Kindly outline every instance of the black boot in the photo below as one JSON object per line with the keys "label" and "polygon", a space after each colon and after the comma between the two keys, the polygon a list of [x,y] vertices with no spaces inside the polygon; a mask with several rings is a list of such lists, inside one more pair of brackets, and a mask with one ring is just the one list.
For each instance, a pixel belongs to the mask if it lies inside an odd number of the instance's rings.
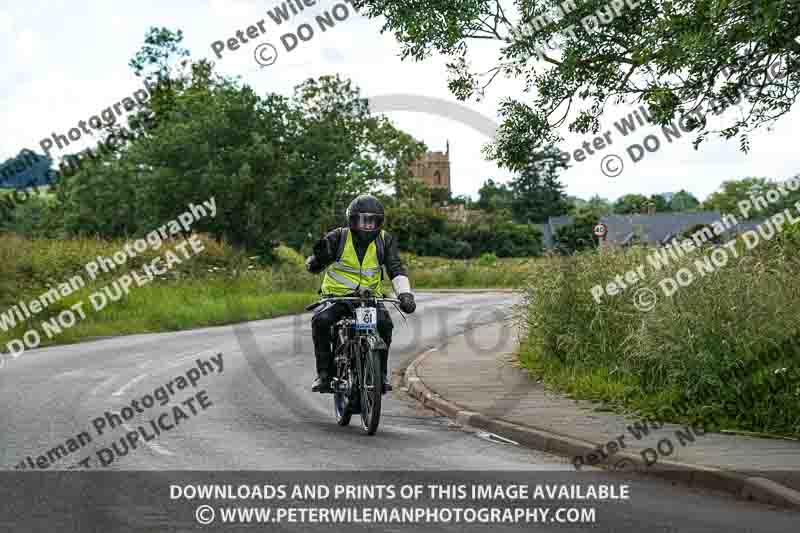
{"label": "black boot", "polygon": [[333,360],[332,354],[329,353],[315,352],[316,366],[318,376],[314,381],[312,385],[312,392],[328,393],[332,392],[331,385],[331,380],[332,374],[330,370],[332,366]]}

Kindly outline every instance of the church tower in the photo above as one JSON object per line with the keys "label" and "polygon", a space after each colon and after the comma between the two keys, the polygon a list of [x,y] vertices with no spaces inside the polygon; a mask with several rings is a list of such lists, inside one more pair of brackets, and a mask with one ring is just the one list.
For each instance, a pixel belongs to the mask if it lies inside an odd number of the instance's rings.
{"label": "church tower", "polygon": [[446,152],[438,151],[432,151],[426,152],[422,158],[412,163],[409,170],[412,177],[422,180],[427,185],[432,188],[442,188],[447,189],[448,193],[452,192],[451,185],[450,160],[450,147],[449,140],[446,141]]}

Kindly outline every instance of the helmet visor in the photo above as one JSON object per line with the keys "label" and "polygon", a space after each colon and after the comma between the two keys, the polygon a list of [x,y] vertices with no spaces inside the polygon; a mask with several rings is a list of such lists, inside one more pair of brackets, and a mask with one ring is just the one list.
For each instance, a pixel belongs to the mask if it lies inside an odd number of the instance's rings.
{"label": "helmet visor", "polygon": [[350,215],[350,223],[351,229],[359,231],[372,232],[380,230],[384,222],[384,215],[375,213],[359,213]]}

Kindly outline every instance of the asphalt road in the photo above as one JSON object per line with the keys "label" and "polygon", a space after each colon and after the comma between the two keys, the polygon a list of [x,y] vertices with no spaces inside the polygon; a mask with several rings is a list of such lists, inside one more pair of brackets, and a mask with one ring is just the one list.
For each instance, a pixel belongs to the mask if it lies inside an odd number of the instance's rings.
{"label": "asphalt road", "polygon": [[[0,481],[0,530],[45,530],[57,512],[64,518],[76,514],[117,525],[114,530],[180,531],[193,529],[191,517],[162,496],[167,485],[182,475],[175,471],[343,471],[343,475],[389,476],[375,471],[433,472],[450,470],[452,476],[477,481],[502,478],[504,472],[525,472],[530,482],[580,482],[566,459],[531,450],[456,425],[417,406],[398,389],[385,399],[379,434],[370,438],[361,432],[356,414],[350,427],[338,427],[333,418],[331,396],[310,393],[314,370],[309,314],[238,325],[166,334],[138,335],[33,351],[8,362],[0,371],[0,464],[10,470],[23,461],[28,472],[39,456],[85,432],[93,438],[59,459],[45,471],[63,470],[83,460],[92,471],[117,472],[103,494],[87,496],[68,487],[74,480],[40,482],[38,494],[25,485],[26,473],[1,473]],[[598,502],[595,525],[538,524],[541,530],[660,531],[797,531],[800,514],[646,477],[601,472],[604,483],[629,483],[631,498],[623,502]],[[395,340],[391,356],[392,368],[399,369],[419,352],[473,326],[511,314],[512,295],[499,293],[419,294],[418,311],[405,322],[394,310]],[[172,390],[168,405],[155,405],[99,437],[96,419],[152,395],[171,382]],[[137,436],[136,449],[125,449],[119,439],[141,426],[152,435],[159,422],[147,423],[164,412],[162,432],[147,442]],[[516,330],[509,329],[507,338],[474,349],[509,350]],[[385,530],[455,530],[461,527],[427,525],[423,526],[393,526]],[[175,416],[171,408],[192,395],[196,400],[182,404],[183,418]],[[196,385],[182,388],[179,377],[196,377]],[[93,515],[92,497],[104,510],[100,517]],[[111,464],[102,467],[98,450],[110,449],[103,457]],[[210,360],[221,353],[222,371]],[[209,361],[202,376],[196,360]],[[113,452],[112,442],[127,453]],[[120,503],[119,492],[132,499]],[[75,531],[96,530],[75,525]],[[64,502],[81,502],[79,509]],[[39,509],[34,521],[29,510]],[[114,498],[113,506],[102,498]]]}

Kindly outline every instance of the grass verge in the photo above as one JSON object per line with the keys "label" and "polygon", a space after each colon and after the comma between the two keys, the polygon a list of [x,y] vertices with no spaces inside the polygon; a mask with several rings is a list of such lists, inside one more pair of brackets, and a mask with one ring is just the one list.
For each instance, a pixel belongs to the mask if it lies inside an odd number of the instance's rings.
{"label": "grass verge", "polygon": [[[800,437],[800,279],[796,274],[800,265],[800,228],[796,227],[748,252],[740,241],[736,249],[738,256],[712,274],[700,275],[696,262],[712,251],[708,249],[692,253],[658,272],[647,260],[648,250],[638,249],[616,252],[588,253],[537,264],[531,283],[527,288],[527,338],[521,346],[520,359],[523,365],[553,388],[580,398],[604,402],[608,407],[623,412],[633,412],[667,421],[701,423],[713,428],[760,432]],[[599,305],[590,292],[597,285],[605,286],[618,275],[644,264],[647,279],[618,296],[605,296]],[[693,283],[667,298],[657,283],[683,267],[696,275]],[[639,312],[632,301],[636,290],[649,288],[659,297],[656,307],[648,312]]]}
{"label": "grass verge", "polygon": [[[314,301],[313,278],[288,259],[276,268],[266,268],[232,248],[205,237],[201,237],[205,250],[169,271],[163,276],[142,287],[133,286],[128,294],[98,310],[92,306],[90,296],[133,270],[141,271],[143,265],[174,246],[147,251],[114,270],[91,280],[83,265],[100,255],[109,257],[123,248],[124,241],[106,241],[91,239],[45,240],[5,235],[0,238],[0,346],[4,348],[9,341],[21,338],[26,331],[35,328],[42,338],[41,346],[78,342],[89,338],[180,330],[262,319],[301,312],[305,306]],[[9,308],[22,300],[27,302],[76,275],[85,280],[86,286],[60,299],[29,319],[11,326]],[[63,325],[53,321],[60,313],[80,303],[85,318],[49,337],[42,326],[43,322]]]}
{"label": "grass verge", "polygon": [[[175,248],[175,242],[158,250],[150,249],[92,281],[84,266],[99,256],[110,257],[121,250],[127,242],[85,238],[63,239],[32,239],[6,233],[0,235],[0,351],[7,351],[6,344],[21,337],[29,330],[36,329],[41,337],[41,346],[78,342],[90,338],[131,334],[173,331],[264,319],[301,312],[304,307],[316,299],[320,278],[307,273],[304,268],[304,257],[283,245],[276,250],[278,264],[266,266],[232,247],[200,235],[205,250],[149,284],[142,287],[133,286],[129,294],[95,312],[89,297],[131,271],[141,272],[145,264]],[[528,259],[499,259],[488,257],[473,261],[459,261],[437,258],[421,258],[405,255],[414,288],[492,288],[517,286],[531,264]],[[51,304],[32,318],[19,323],[8,310],[21,301],[28,302],[77,275],[87,282],[86,286]],[[49,338],[41,323],[62,324],[53,321],[64,311],[79,303],[87,316]],[[391,283],[386,279],[387,289],[391,290]]]}

